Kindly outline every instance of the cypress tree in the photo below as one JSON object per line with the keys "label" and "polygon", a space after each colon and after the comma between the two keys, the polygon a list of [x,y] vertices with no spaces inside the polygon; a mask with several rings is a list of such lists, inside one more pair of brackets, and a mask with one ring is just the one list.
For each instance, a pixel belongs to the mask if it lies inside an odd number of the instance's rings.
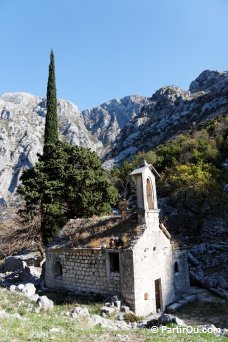
{"label": "cypress tree", "polygon": [[[45,126],[44,139],[44,146],[43,157],[40,158],[41,161],[43,158],[44,165],[47,165],[49,159],[52,159],[55,152],[55,147],[58,141],[58,128],[57,105],[56,87],[55,74],[55,66],[54,55],[53,50],[51,50],[50,57],[49,71],[47,89],[47,110]],[[48,238],[52,229],[52,222],[50,222],[50,216],[52,216],[47,208],[49,200],[54,206],[54,199],[47,199],[42,194],[40,212],[41,210],[41,234],[43,243],[45,246],[48,242]],[[54,146],[54,150],[50,148]]]}
{"label": "cypress tree", "polygon": [[55,144],[58,140],[58,127],[57,106],[56,88],[55,75],[55,66],[54,55],[53,50],[51,50],[50,57],[49,72],[47,88],[47,110],[45,127],[44,142],[44,153],[45,155],[46,145],[49,144]]}

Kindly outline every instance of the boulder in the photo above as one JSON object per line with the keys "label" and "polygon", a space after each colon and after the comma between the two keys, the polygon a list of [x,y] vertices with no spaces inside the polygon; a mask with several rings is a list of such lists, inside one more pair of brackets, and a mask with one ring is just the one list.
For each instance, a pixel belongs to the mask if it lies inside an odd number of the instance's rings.
{"label": "boulder", "polygon": [[123,320],[124,321],[115,321],[115,324],[118,329],[122,330],[126,330],[130,328],[129,324]]}
{"label": "boulder", "polygon": [[79,317],[89,317],[90,315],[88,309],[85,307],[76,307],[72,312],[71,314],[72,318],[77,319]]}
{"label": "boulder", "polygon": [[157,317],[153,317],[146,322],[142,322],[145,323],[142,325],[148,327],[146,328],[150,328],[153,326],[158,326],[167,325],[172,323],[176,324],[180,326],[186,326],[185,322],[177,317],[173,315],[169,314],[167,314],[163,313],[161,316]]}
{"label": "boulder", "polygon": [[189,295],[185,296],[185,301],[186,299],[188,303],[194,302],[197,298],[195,294],[191,294],[193,295]]}
{"label": "boulder", "polygon": [[5,262],[3,266],[4,273],[5,272],[17,272],[22,270],[27,266],[33,266],[37,267],[40,266],[41,257],[37,255],[34,255],[34,253],[30,253],[30,254],[21,255],[11,256],[5,258]]}
{"label": "boulder", "polygon": [[111,302],[113,302],[113,303],[119,300],[117,295],[111,297]]}
{"label": "boulder", "polygon": [[15,292],[17,288],[17,286],[15,285],[11,285],[9,289],[11,293],[12,292]]}
{"label": "boulder", "polygon": [[31,301],[38,302],[39,297],[40,298],[38,294],[35,294],[29,297],[29,298]]}
{"label": "boulder", "polygon": [[193,266],[199,266],[199,261],[194,257],[190,251],[189,250],[188,254],[187,258],[188,256],[188,262]]}
{"label": "boulder", "polygon": [[51,310],[53,309],[54,305],[53,301],[47,298],[47,296],[40,296],[38,300],[39,308],[45,311]]}
{"label": "boulder", "polygon": [[115,301],[114,304],[114,305],[119,311],[121,306],[121,301],[117,300],[119,301]]}
{"label": "boulder", "polygon": [[162,324],[160,325],[164,325],[172,323],[176,324],[180,326],[186,326],[185,322],[177,317],[172,315],[163,313],[158,319],[158,322]]}
{"label": "boulder", "polygon": [[182,304],[180,303],[176,303],[169,305],[166,309],[166,311],[169,313],[174,313],[179,310],[182,306]]}
{"label": "boulder", "polygon": [[212,333],[216,335],[221,335],[221,329],[217,328],[215,325],[211,324],[206,324],[202,325],[197,325],[197,328],[200,328],[201,331],[210,333],[210,334]]}
{"label": "boulder", "polygon": [[114,321],[104,318],[98,315],[92,315],[91,317],[91,321],[94,326],[98,326],[103,328],[107,328],[111,329],[116,330],[119,328],[116,325]]}
{"label": "boulder", "polygon": [[31,266],[26,266],[22,271],[20,275],[20,277],[21,281],[28,282],[38,283],[41,276],[41,271],[43,270],[39,267]]}
{"label": "boulder", "polygon": [[24,269],[26,265],[26,263],[23,259],[22,256],[10,256],[6,258],[5,257],[5,262],[3,266],[4,273],[5,272],[15,272],[20,271]]}
{"label": "boulder", "polygon": [[101,313],[105,313],[106,315],[110,316],[116,312],[116,307],[111,307],[103,306],[101,309]]}
{"label": "boulder", "polygon": [[120,310],[122,311],[120,312],[128,313],[130,310],[131,309],[127,306],[123,306],[125,305],[121,306]]}
{"label": "boulder", "polygon": [[24,289],[25,285],[23,284],[19,284],[17,287],[18,290],[21,291]]}
{"label": "boulder", "polygon": [[35,295],[36,291],[36,289],[34,285],[35,284],[29,283],[25,284],[25,285],[21,292],[27,296],[30,297],[34,295]]}

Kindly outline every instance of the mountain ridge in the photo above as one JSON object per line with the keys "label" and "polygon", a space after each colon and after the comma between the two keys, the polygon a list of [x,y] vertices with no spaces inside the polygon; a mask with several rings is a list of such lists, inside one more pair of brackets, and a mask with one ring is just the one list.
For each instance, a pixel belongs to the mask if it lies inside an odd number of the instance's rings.
{"label": "mountain ridge", "polygon": [[[138,151],[150,149],[182,132],[190,128],[194,128],[203,121],[212,119],[217,116],[228,112],[228,71],[222,72],[205,70],[191,83],[188,91],[175,86],[166,86],[159,89],[150,97],[146,97],[134,95],[108,101],[95,108],[81,111],[72,103],[62,99],[58,99],[58,111],[60,135],[70,143],[89,148],[96,151],[105,161],[104,166],[108,168],[131,156]],[[21,174],[24,168],[33,166],[37,159],[37,153],[42,153],[43,135],[46,110],[46,99],[27,93],[17,93],[7,93],[0,96],[0,204],[9,203],[14,195]]]}
{"label": "mountain ridge", "polygon": [[146,151],[155,147],[159,144],[174,137],[184,131],[195,128],[201,123],[212,119],[221,114],[228,113],[228,72],[218,72],[205,70],[189,85],[191,90],[187,91],[175,86],[166,86],[159,89],[148,99],[148,103],[141,110],[140,115],[135,117],[126,125],[117,138],[116,143],[111,153],[107,154],[109,161],[105,164],[110,167],[118,162],[120,158],[127,158],[131,157],[131,146],[135,147],[133,153],[142,150]]}

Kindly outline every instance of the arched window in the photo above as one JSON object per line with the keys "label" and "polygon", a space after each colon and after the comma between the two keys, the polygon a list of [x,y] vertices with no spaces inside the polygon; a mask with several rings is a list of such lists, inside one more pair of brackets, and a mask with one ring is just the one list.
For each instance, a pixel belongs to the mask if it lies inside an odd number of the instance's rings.
{"label": "arched window", "polygon": [[178,262],[175,262],[174,265],[174,272],[177,273],[179,272],[179,266]]}
{"label": "arched window", "polygon": [[154,209],[154,199],[153,192],[152,188],[151,181],[148,177],[146,183],[147,201],[148,203],[148,209]]}
{"label": "arched window", "polygon": [[53,268],[54,277],[62,277],[62,265],[60,260],[58,259],[57,259],[54,261]]}

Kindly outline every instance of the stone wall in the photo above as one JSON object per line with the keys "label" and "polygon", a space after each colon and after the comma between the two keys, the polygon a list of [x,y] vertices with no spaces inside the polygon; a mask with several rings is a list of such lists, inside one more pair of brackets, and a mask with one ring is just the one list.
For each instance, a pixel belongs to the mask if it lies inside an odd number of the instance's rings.
{"label": "stone wall", "polygon": [[124,301],[130,306],[131,310],[135,311],[135,307],[134,292],[135,291],[134,284],[133,262],[133,252],[130,248],[130,250],[122,250],[120,254],[120,259],[121,263],[120,265],[121,285],[121,296]]}
{"label": "stone wall", "polygon": [[[173,277],[174,281],[174,287],[175,297],[177,298],[181,297],[184,293],[188,293],[190,289],[190,284],[188,267],[187,256],[186,250],[180,249],[175,249],[172,254],[173,259],[174,275]],[[175,262],[177,266],[175,268]]]}
{"label": "stone wall", "polygon": [[[133,302],[134,284],[132,280],[132,269],[133,267],[132,250],[115,250],[93,249],[79,249],[49,248],[47,252],[45,275],[46,284],[49,288],[69,290],[78,293],[98,293],[104,295],[108,295],[119,294],[132,308]],[[109,253],[113,253],[113,252],[118,254],[119,258],[119,272],[111,272],[110,268]],[[62,274],[56,274],[55,264],[60,262],[62,266]]]}

